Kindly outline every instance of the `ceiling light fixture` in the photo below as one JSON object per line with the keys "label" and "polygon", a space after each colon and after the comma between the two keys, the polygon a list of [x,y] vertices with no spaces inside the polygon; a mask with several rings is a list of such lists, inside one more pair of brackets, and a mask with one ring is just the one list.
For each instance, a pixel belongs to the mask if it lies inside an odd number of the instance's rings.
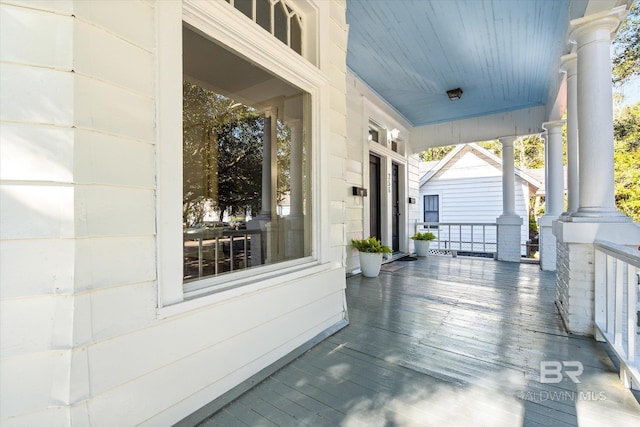
{"label": "ceiling light fixture", "polygon": [[456,88],[446,91],[447,95],[451,102],[452,101],[459,100],[461,97],[463,93],[462,89],[460,88]]}

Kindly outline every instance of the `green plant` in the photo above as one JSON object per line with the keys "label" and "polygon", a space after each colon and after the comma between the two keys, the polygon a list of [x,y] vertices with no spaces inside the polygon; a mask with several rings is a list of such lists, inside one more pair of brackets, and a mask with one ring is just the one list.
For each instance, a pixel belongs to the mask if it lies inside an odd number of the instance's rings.
{"label": "green plant", "polygon": [[411,239],[416,240],[431,241],[436,239],[435,233],[434,235],[432,232],[418,232],[414,235],[410,237]]}
{"label": "green plant", "polygon": [[351,245],[359,251],[366,253],[392,253],[392,250],[387,246],[382,244],[381,241],[374,237],[363,239],[351,239]]}

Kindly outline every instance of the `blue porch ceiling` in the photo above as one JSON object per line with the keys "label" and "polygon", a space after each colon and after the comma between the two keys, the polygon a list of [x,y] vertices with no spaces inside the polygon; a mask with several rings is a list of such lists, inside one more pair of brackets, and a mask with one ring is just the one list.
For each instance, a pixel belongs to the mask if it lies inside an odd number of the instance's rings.
{"label": "blue porch ceiling", "polygon": [[[567,37],[570,20],[582,16],[586,8],[587,0],[347,0],[347,20],[349,27],[347,65],[356,76],[381,96],[414,126],[443,122],[544,105],[554,100],[561,78],[559,73],[560,57],[569,52]],[[449,101],[445,91],[460,87],[464,93],[459,101]]]}

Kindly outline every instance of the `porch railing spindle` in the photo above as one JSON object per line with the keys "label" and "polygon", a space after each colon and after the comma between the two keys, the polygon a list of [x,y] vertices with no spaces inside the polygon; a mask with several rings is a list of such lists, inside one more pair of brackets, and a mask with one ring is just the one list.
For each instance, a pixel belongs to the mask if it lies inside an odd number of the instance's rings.
{"label": "porch railing spindle", "polygon": [[604,241],[596,241],[594,245],[595,255],[594,273],[595,295],[595,335],[598,340],[606,341],[619,360],[620,377],[625,387],[640,390],[640,365],[638,361],[638,343],[640,307],[638,300],[640,291],[638,281],[638,271],[640,267],[640,255],[635,249]]}

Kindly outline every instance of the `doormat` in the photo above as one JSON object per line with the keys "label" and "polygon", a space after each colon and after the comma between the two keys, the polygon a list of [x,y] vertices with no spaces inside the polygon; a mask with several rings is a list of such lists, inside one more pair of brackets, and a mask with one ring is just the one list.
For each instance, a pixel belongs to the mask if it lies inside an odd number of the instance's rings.
{"label": "doormat", "polygon": [[401,265],[385,264],[381,266],[381,271],[386,272],[394,272],[404,267],[404,266]]}
{"label": "doormat", "polygon": [[417,259],[416,257],[410,256],[405,256],[396,260],[394,261],[416,261]]}

